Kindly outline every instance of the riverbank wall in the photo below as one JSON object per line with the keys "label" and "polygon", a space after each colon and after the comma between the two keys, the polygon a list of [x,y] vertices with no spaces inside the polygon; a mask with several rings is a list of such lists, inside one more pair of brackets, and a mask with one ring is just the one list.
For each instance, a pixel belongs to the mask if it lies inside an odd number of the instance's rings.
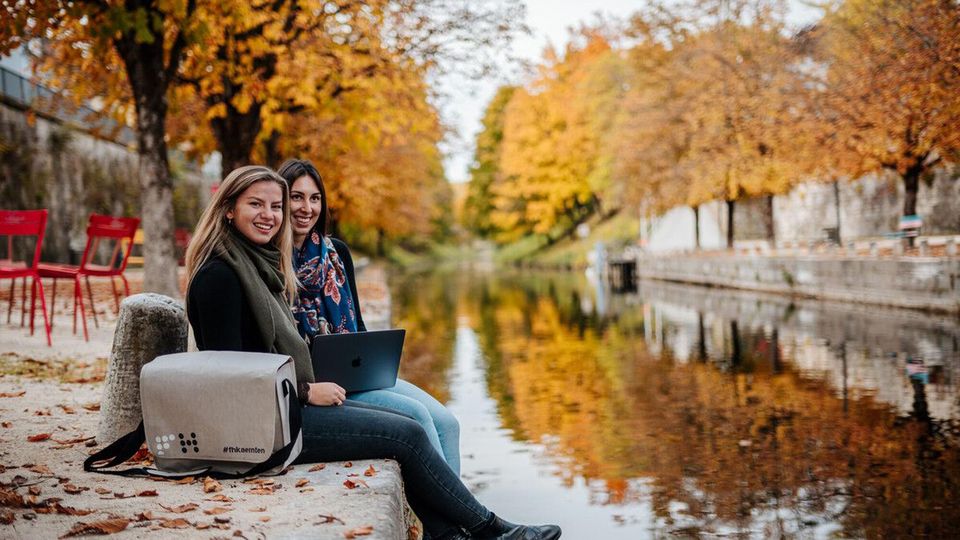
{"label": "riverbank wall", "polygon": [[784,256],[729,254],[714,254],[705,255],[659,255],[641,254],[636,257],[636,275],[640,278],[727,288],[752,290],[796,296],[960,314],[960,257],[907,257],[873,258],[854,256]]}

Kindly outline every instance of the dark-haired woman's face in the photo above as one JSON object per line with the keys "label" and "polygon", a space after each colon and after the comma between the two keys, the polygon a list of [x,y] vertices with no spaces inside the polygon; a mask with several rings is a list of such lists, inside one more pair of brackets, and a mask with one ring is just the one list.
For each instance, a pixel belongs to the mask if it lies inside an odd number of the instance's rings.
{"label": "dark-haired woman's face", "polygon": [[323,208],[323,202],[319,188],[314,180],[309,175],[304,175],[294,181],[291,186],[291,217],[294,239],[297,244],[301,243],[303,238],[307,235],[317,222]]}
{"label": "dark-haired woman's face", "polygon": [[226,213],[227,218],[232,220],[234,227],[249,240],[254,243],[260,245],[268,243],[280,230],[283,218],[283,191],[280,185],[272,181],[259,181],[253,184],[240,194],[234,208]]}

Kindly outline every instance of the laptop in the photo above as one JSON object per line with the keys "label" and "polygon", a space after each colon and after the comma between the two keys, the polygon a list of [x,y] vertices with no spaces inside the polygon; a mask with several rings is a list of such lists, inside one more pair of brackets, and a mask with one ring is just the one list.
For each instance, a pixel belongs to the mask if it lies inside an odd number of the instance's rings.
{"label": "laptop", "polygon": [[384,330],[348,333],[316,335],[312,340],[311,351],[315,380],[319,382],[327,381],[337,383],[348,392],[355,392],[393,387],[396,383],[405,333],[404,329]]}

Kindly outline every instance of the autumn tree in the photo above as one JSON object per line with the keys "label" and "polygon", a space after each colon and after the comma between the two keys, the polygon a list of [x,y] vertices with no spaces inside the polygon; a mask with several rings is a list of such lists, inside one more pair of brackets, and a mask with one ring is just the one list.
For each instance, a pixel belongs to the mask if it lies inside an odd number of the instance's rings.
{"label": "autumn tree", "polygon": [[817,120],[811,128],[822,151],[815,155],[819,172],[826,175],[846,174],[853,178],[869,172],[891,171],[902,179],[905,193],[903,215],[915,215],[920,180],[939,164],[960,159],[960,53],[960,10],[954,0],[845,0],[831,3],[823,20],[807,37],[813,42],[811,60],[819,69],[810,70],[809,115]]}
{"label": "autumn tree", "polygon": [[167,92],[180,67],[186,50],[206,28],[199,19],[195,0],[129,0],[123,1],[94,0],[84,1],[46,0],[42,1],[4,1],[0,10],[0,54],[35,40],[41,40],[47,54],[40,67],[53,75],[56,82],[79,100],[97,96],[103,98],[107,111],[120,115],[132,110],[136,124],[142,216],[145,234],[144,251],[145,263],[144,290],[179,296],[173,236],[172,180],[167,155],[167,145],[164,131],[168,105]]}
{"label": "autumn tree", "polygon": [[468,187],[468,193],[464,208],[464,223],[467,228],[482,237],[488,237],[496,230],[490,220],[490,215],[494,209],[491,188],[501,173],[500,162],[503,134],[505,110],[516,90],[515,86],[504,86],[499,88],[487,108],[481,121],[483,128],[477,137],[473,164],[470,169],[470,181]]}
{"label": "autumn tree", "polygon": [[781,2],[720,0],[673,8],[670,17],[655,22],[653,27],[669,36],[670,57],[661,76],[661,95],[676,113],[665,118],[670,123],[657,126],[650,141],[666,138],[672,152],[679,157],[672,165],[684,175],[675,181],[688,182],[684,202],[694,207],[710,200],[721,199],[727,202],[727,244],[732,245],[735,229],[733,219],[736,201],[746,196],[765,196],[772,212],[772,195],[784,192],[801,176],[791,159],[786,141],[792,136],[788,129],[795,115],[790,103],[797,81]]}
{"label": "autumn tree", "polygon": [[493,184],[494,204],[491,221],[501,231],[500,240],[509,241],[525,234],[545,235],[553,241],[572,231],[575,226],[597,211],[617,209],[618,205],[610,175],[612,160],[608,143],[625,79],[624,61],[599,29],[582,29],[580,37],[582,42],[569,45],[562,58],[549,50],[537,77],[529,86],[516,91],[506,108],[501,158],[501,174]]}

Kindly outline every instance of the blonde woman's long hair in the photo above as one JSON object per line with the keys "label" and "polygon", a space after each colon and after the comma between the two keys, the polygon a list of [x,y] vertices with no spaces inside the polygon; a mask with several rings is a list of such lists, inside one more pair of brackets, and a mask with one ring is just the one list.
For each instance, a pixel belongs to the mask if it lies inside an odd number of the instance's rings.
{"label": "blonde woman's long hair", "polygon": [[276,183],[281,187],[283,194],[283,214],[279,231],[269,242],[280,251],[280,262],[287,301],[291,303],[296,293],[297,281],[293,268],[292,259],[293,244],[291,235],[289,190],[286,182],[273,170],[265,166],[249,165],[235,169],[222,182],[201,216],[186,252],[186,267],[189,279],[186,293],[189,297],[189,287],[198,270],[211,258],[224,249],[224,238],[228,233],[229,222],[226,215],[228,211],[233,210],[241,194],[255,183],[264,181]]}

